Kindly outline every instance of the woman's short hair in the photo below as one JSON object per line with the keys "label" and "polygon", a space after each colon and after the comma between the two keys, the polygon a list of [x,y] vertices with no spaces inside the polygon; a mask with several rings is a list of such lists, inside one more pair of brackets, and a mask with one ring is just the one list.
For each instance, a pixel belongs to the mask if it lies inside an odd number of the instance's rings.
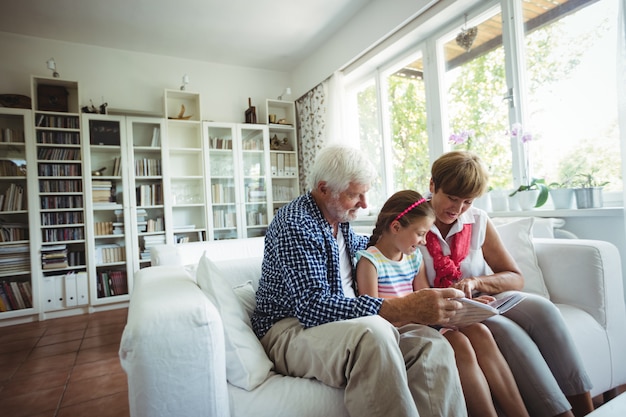
{"label": "woman's short hair", "polygon": [[451,151],[442,155],[432,164],[431,171],[431,178],[433,182],[435,193],[440,189],[446,194],[466,198],[475,198],[479,197],[487,191],[488,187],[489,175],[482,161],[478,155],[470,151]]}
{"label": "woman's short hair", "polygon": [[348,189],[351,182],[363,185],[371,185],[377,177],[377,173],[374,167],[367,157],[358,149],[351,147],[340,145],[331,145],[322,149],[318,154],[309,177],[309,189],[315,189],[320,182],[325,182],[332,193],[340,193]]}

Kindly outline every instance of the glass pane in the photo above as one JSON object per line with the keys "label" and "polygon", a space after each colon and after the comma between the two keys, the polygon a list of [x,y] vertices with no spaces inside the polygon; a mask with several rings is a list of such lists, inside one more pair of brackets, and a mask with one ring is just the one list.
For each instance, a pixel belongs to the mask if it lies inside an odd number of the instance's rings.
{"label": "glass pane", "polygon": [[394,190],[412,189],[424,194],[428,189],[430,174],[429,149],[427,132],[426,101],[423,74],[423,59],[419,57],[395,72],[386,78],[388,106],[388,116],[390,120],[391,134],[391,149]]}
{"label": "glass pane", "polygon": [[497,10],[471,25],[477,28],[476,37],[468,51],[457,41],[457,37],[463,37],[463,30],[470,31],[470,27],[465,25],[441,39],[445,61],[445,87],[447,92],[444,101],[447,108],[449,131],[458,140],[452,144],[452,149],[463,149],[475,151],[486,163],[491,174],[490,187],[504,189],[512,189],[512,158],[510,140],[506,133],[508,126],[508,104],[502,100],[506,92],[505,67],[505,58],[501,40],[502,28],[501,13]]}
{"label": "glass pane", "polygon": [[570,1],[556,7],[549,14],[537,15],[532,7],[525,7],[524,11],[530,123],[533,139],[530,147],[533,176],[545,178],[547,182],[565,182],[569,179],[576,181],[582,179],[581,174],[591,173],[600,181],[610,181],[604,189],[617,190],[622,189],[619,131],[617,115],[616,77],[618,1],[602,0],[586,6],[570,6],[576,2]]}
{"label": "glass pane", "polygon": [[[383,156],[382,139],[379,114],[377,110],[378,106],[378,100],[376,92],[376,85],[373,78],[357,88],[355,94],[357,113],[359,137],[359,146],[376,166],[383,168]],[[381,175],[373,185],[368,193],[368,206],[373,214],[381,207],[385,200],[385,196],[383,188],[382,172]]]}

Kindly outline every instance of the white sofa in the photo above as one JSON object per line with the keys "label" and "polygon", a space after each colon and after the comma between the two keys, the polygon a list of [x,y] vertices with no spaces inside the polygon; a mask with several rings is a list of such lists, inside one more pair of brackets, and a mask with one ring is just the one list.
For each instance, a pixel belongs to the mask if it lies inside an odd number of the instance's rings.
{"label": "white sofa", "polygon": [[[226,297],[213,303],[197,283],[195,275],[207,274],[196,269],[204,252],[219,267],[222,277],[233,287],[244,288],[248,279],[256,289],[261,268],[263,238],[205,242],[155,248],[152,253],[153,266],[137,272],[119,355],[127,377],[131,417],[184,417],[215,416],[268,417],[317,416],[321,417],[348,416],[343,404],[343,390],[328,387],[316,381],[283,376],[261,368],[262,383],[249,391],[233,384],[232,363],[242,358],[232,357],[234,348],[241,356],[242,346],[233,348],[228,332],[239,326],[219,314],[225,306],[215,306],[233,299]],[[516,257],[528,257],[529,248],[533,251],[531,264],[540,268],[541,282],[529,283],[533,292],[547,291],[546,295],[559,307],[581,353],[594,386],[592,395],[600,394],[626,382],[626,319],[619,252],[611,243],[590,240],[532,239],[528,225],[500,230],[505,242]],[[526,239],[525,247],[518,243]]]}

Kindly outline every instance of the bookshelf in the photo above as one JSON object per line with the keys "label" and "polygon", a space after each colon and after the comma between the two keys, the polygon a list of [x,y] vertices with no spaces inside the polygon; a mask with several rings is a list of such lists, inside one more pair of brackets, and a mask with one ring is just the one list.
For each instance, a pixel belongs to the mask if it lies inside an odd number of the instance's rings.
{"label": "bookshelf", "polygon": [[281,207],[289,202],[300,194],[296,126],[295,104],[291,101],[266,99],[266,113],[268,118],[270,163],[272,192],[272,215]]}
{"label": "bookshelf", "polygon": [[40,318],[44,318],[47,312],[77,307],[89,303],[88,294],[84,293],[87,266],[84,193],[81,124],[78,101],[79,95],[79,84],[75,81],[32,76],[31,81],[31,95],[33,103],[33,119],[35,142],[37,193],[33,200],[39,203],[37,224],[30,230],[38,230],[37,248],[30,253],[38,255],[37,275],[41,277],[42,289]]}
{"label": "bookshelf", "polygon": [[165,121],[160,118],[138,117],[126,117],[126,132],[128,145],[129,175],[129,189],[134,191],[130,197],[130,209],[129,216],[133,249],[133,272],[150,265],[150,248],[156,245],[169,243],[167,239],[165,216],[165,201],[163,173],[163,148],[162,143],[165,130]]}
{"label": "bookshelf", "polygon": [[271,206],[269,175],[269,155],[267,151],[268,135],[267,125],[204,122],[203,128],[207,158],[207,169],[206,176],[210,185],[209,224],[209,239],[214,240],[263,236],[270,218]]}
{"label": "bookshelf", "polygon": [[35,155],[32,125],[32,111],[23,109],[0,108],[0,319],[18,317],[36,313],[38,308],[38,299],[37,260],[31,255],[36,252],[36,236],[32,240],[30,230],[36,230],[36,211],[34,207],[28,207],[28,194],[37,189]]}
{"label": "bookshelf", "polygon": [[133,267],[133,258],[130,222],[130,202],[129,165],[126,135],[126,121],[124,116],[114,116],[95,114],[83,114],[83,148],[86,189],[84,197],[86,205],[87,233],[88,274],[91,306],[128,301],[132,287]]}
{"label": "bookshelf", "polygon": [[164,155],[164,170],[165,178],[164,185],[165,195],[171,197],[165,200],[165,222],[168,226],[168,242],[181,243],[207,240],[208,226],[207,203],[208,192],[205,180],[205,160],[203,143],[200,101],[200,95],[196,93],[176,90],[164,90],[164,102],[166,118],[166,132],[167,140],[163,141]]}

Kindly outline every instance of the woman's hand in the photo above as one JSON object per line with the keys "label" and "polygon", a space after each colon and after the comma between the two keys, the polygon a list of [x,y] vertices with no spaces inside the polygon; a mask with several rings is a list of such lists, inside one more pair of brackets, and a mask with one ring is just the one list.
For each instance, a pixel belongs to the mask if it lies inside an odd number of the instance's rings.
{"label": "woman's hand", "polygon": [[464,292],[466,298],[472,298],[472,295],[475,290],[478,290],[478,284],[479,280],[475,277],[468,277],[470,278],[465,278],[455,283],[452,287],[460,290]]}

